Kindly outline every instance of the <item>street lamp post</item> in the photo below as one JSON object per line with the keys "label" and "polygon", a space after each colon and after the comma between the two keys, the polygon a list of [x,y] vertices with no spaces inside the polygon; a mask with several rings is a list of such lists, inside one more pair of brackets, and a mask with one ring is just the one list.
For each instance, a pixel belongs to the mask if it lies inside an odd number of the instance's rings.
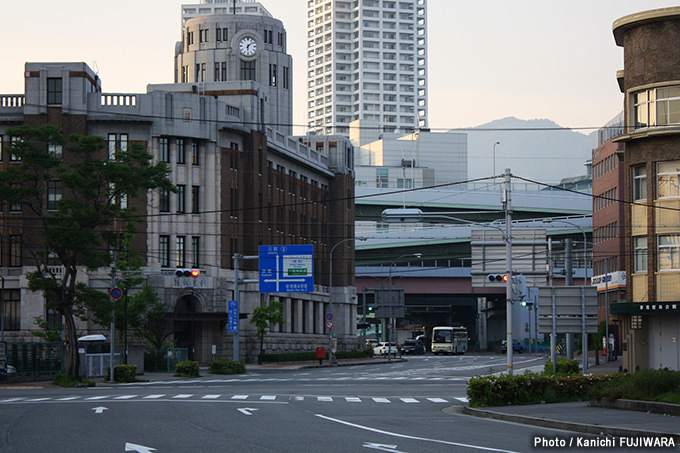
{"label": "street lamp post", "polygon": [[493,148],[493,168],[494,184],[495,186],[496,167],[495,162],[496,150],[496,146],[500,144],[500,142],[498,141],[494,143]]}
{"label": "street lamp post", "polygon": [[[365,241],[368,239],[363,237],[359,237],[357,238],[347,238],[342,240],[337,243],[331,248],[330,255],[329,280],[329,313],[333,314],[333,253],[335,249],[340,245],[346,242],[351,241]],[[329,365],[332,366],[333,364],[333,354],[332,350],[333,338],[333,329],[331,326],[329,329],[329,348],[328,352],[329,356]]]}
{"label": "street lamp post", "polygon": [[608,271],[608,257],[606,251],[599,245],[595,243],[591,243],[591,245],[598,247],[603,254],[605,258],[604,262],[605,280],[605,306],[606,310],[605,329],[606,342],[607,346],[606,351],[606,362],[610,361],[611,348],[609,345],[609,306]]}
{"label": "street lamp post", "polygon": [[544,221],[546,223],[561,222],[572,226],[578,229],[582,233],[583,237],[584,245],[583,249],[584,253],[584,281],[583,286],[587,286],[587,244],[588,246],[587,237],[585,231],[578,225],[574,223],[561,219],[552,219]]}
{"label": "street lamp post", "polygon": [[389,274],[389,305],[388,324],[392,326],[389,329],[388,344],[387,349],[388,361],[391,361],[391,352],[393,336],[393,331],[395,327],[395,324],[392,320],[392,268],[395,263],[400,259],[406,257],[413,256],[419,259],[422,255],[422,253],[414,253],[402,255],[393,260],[390,265]]}

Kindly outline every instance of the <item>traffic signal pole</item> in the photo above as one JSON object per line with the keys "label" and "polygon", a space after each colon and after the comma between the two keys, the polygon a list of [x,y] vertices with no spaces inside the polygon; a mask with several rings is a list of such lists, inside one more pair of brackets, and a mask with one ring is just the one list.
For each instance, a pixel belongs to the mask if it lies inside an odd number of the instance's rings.
{"label": "traffic signal pole", "polygon": [[512,327],[512,308],[513,304],[512,277],[512,220],[511,197],[511,176],[510,169],[505,169],[505,184],[503,197],[506,225],[506,254],[507,270],[506,293],[506,324],[507,334],[506,341],[507,363],[507,373],[513,375],[513,348],[514,350]]}

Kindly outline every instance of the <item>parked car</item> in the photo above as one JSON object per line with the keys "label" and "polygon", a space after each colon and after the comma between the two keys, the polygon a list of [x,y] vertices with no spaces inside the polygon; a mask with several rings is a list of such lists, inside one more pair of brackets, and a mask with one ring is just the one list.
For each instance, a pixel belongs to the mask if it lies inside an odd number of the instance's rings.
{"label": "parked car", "polygon": [[[521,353],[525,350],[524,349],[522,345],[518,340],[514,339],[513,340],[513,352]],[[507,340],[502,340],[501,345],[501,353],[506,353],[507,351]]]}
{"label": "parked car", "polygon": [[406,339],[403,344],[401,349],[403,354],[412,354],[416,355],[425,354],[425,348],[424,344],[421,340],[415,339]]}
{"label": "parked car", "polygon": [[0,380],[6,380],[9,375],[15,375],[16,373],[16,369],[14,366],[5,364],[0,362]]}
{"label": "parked car", "polygon": [[398,348],[395,342],[388,345],[388,342],[380,342],[373,348],[374,356],[386,356],[389,354],[396,356],[398,353]]}

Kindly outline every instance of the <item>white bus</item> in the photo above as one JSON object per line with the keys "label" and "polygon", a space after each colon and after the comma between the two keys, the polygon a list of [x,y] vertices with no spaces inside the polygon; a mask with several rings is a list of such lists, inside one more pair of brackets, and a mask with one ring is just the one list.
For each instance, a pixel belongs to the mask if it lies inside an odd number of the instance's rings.
{"label": "white bus", "polygon": [[453,354],[463,354],[467,351],[468,345],[468,333],[466,327],[459,327],[442,326],[438,327],[434,327],[432,331],[432,337],[431,350],[436,356],[440,353]]}

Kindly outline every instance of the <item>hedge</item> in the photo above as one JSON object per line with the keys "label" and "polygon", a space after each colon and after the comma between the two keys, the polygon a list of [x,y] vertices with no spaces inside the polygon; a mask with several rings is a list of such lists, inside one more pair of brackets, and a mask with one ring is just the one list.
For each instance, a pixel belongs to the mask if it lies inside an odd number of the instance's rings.
{"label": "hedge", "polygon": [[175,372],[174,377],[199,377],[199,366],[198,362],[194,361],[183,361],[176,364]]}
{"label": "hedge", "polygon": [[471,378],[468,383],[467,394],[471,407],[518,405],[548,403],[576,401],[582,401],[590,399],[590,392],[594,385],[603,382],[613,379],[616,375],[572,376],[552,376],[527,373],[522,375],[516,375],[502,374],[498,376],[483,376]]}
{"label": "hedge", "polygon": [[212,374],[242,374],[246,372],[245,366],[242,362],[238,361],[222,359],[216,359],[210,363],[208,372]]}

